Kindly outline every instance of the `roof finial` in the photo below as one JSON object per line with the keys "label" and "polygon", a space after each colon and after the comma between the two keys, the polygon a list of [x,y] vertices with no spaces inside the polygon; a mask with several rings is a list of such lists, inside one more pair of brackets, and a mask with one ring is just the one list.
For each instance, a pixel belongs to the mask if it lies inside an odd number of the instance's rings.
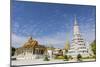
{"label": "roof finial", "polygon": [[30,36],[28,42],[31,42],[32,40],[32,36]]}
{"label": "roof finial", "polygon": [[32,36],[30,36],[30,40],[32,40]]}

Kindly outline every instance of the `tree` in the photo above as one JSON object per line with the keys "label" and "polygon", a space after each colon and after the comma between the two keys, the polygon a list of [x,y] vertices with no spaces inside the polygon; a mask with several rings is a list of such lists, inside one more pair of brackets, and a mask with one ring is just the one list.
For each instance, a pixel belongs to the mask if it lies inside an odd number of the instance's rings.
{"label": "tree", "polygon": [[15,52],[16,49],[13,47],[11,47],[11,56],[14,56]]}
{"label": "tree", "polygon": [[94,40],[91,44],[92,52],[93,50],[94,55],[96,55],[96,40]]}

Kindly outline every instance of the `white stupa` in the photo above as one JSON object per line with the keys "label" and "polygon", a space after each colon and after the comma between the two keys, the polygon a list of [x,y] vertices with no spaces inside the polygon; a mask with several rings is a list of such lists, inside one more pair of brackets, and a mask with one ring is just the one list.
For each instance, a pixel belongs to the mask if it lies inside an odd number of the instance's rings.
{"label": "white stupa", "polygon": [[75,17],[73,31],[73,38],[72,43],[69,50],[68,51],[68,55],[72,56],[73,57],[77,57],[78,54],[81,54],[83,58],[84,57],[89,56],[87,47],[84,41],[84,39],[83,39],[79,29],[79,25],[78,25],[76,17]]}

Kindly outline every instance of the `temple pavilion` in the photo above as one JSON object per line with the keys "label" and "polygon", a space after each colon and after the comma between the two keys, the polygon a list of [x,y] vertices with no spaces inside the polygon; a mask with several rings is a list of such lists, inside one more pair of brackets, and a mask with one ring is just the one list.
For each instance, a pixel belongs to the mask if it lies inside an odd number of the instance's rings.
{"label": "temple pavilion", "polygon": [[26,57],[24,58],[29,57],[34,58],[43,56],[44,54],[45,56],[46,51],[46,47],[44,45],[40,45],[39,46],[38,41],[32,39],[32,37],[30,37],[28,41],[21,47],[16,49],[15,54],[15,56],[19,57],[17,58],[21,58]]}

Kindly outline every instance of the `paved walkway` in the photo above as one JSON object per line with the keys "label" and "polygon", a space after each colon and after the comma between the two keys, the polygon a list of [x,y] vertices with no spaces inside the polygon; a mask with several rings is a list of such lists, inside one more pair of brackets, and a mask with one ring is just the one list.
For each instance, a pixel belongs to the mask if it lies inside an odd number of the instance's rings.
{"label": "paved walkway", "polygon": [[[75,60],[66,61],[60,60],[53,60],[53,59],[49,61],[43,61],[43,59],[35,59],[33,60],[16,60],[11,62],[12,65],[29,65],[40,64],[44,64],[57,63],[63,63],[74,62],[78,62]],[[86,60],[82,60],[85,61],[94,61],[94,59],[84,59]]]}

